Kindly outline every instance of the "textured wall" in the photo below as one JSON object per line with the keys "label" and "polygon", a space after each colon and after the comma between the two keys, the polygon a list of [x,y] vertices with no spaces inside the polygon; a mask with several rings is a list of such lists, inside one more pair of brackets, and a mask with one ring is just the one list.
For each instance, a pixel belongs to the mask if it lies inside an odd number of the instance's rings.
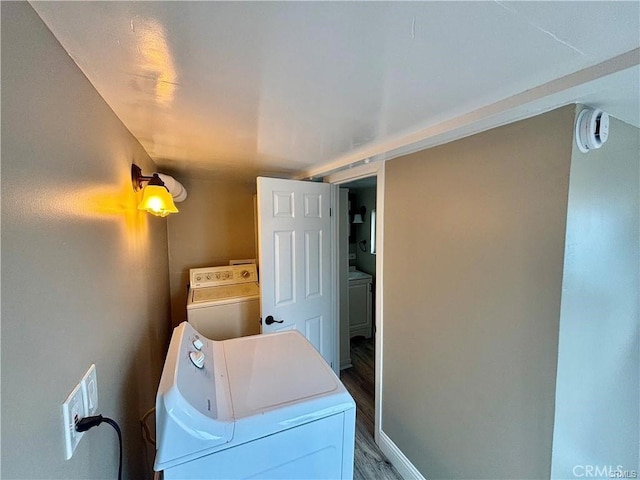
{"label": "textured wall", "polygon": [[125,452],[125,478],[143,478],[147,471],[139,422],[142,413],[153,406],[169,333],[169,296],[166,221],[137,211],[130,180],[130,165],[133,160],[147,172],[155,170],[153,163],[26,2],[1,2],[2,31],[2,351],[2,478],[115,478],[117,470],[117,437],[107,424],[85,434],[72,460],[64,461],[61,404],[92,362],[96,364],[100,412],[117,420],[123,429]]}
{"label": "textured wall", "polygon": [[256,258],[254,218],[254,195],[256,191],[255,180],[249,183],[231,179],[212,180],[180,177],[180,181],[184,184],[189,194],[186,201],[177,205],[180,211],[179,215],[170,216],[168,222],[170,280],[171,286],[172,319],[175,326],[186,319],[186,290],[190,268],[226,265],[232,259]]}
{"label": "textured wall", "polygon": [[574,109],[572,105],[559,110],[390,161],[386,165],[385,200],[384,311],[382,429],[426,478],[546,478],[550,475],[557,350],[565,228]]}
{"label": "textured wall", "polygon": [[584,475],[589,467],[607,470],[604,476],[611,476],[611,471],[639,471],[640,422],[639,417],[640,320],[638,303],[640,288],[640,177],[640,130],[612,118],[608,142],[601,148],[584,154],[574,145],[570,182],[558,362],[552,477],[558,479]]}

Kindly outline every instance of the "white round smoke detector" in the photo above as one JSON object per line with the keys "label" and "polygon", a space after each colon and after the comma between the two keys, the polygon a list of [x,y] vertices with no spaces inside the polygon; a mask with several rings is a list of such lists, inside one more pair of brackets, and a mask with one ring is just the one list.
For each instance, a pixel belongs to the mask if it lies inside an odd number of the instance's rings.
{"label": "white round smoke detector", "polygon": [[577,145],[581,152],[586,153],[590,150],[599,148],[607,141],[609,130],[609,115],[601,110],[588,108],[581,111],[577,118],[575,129],[575,136]]}

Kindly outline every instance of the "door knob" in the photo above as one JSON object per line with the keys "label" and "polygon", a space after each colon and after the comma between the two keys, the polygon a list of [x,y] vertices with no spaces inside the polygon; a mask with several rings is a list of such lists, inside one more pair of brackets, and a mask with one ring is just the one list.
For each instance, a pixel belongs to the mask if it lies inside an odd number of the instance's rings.
{"label": "door knob", "polygon": [[274,320],[273,316],[270,315],[266,317],[265,322],[268,325],[270,325],[274,323],[283,323],[283,320],[277,321],[278,320]]}

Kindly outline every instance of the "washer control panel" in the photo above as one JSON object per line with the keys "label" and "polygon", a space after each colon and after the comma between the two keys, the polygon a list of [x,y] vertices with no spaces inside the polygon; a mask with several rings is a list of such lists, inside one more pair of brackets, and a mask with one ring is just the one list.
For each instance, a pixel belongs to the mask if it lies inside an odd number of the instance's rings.
{"label": "washer control panel", "polygon": [[190,269],[190,280],[191,288],[197,288],[235,284],[253,282],[258,282],[256,264],[245,264],[243,265],[235,265],[215,267],[210,267]]}

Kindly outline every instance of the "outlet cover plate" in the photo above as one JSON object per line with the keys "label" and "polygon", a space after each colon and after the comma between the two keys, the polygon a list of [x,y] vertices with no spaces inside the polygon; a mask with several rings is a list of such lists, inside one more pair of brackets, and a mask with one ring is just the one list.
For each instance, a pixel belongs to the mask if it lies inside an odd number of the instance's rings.
{"label": "outlet cover plate", "polygon": [[65,439],[65,459],[69,460],[72,456],[80,440],[85,432],[78,432],[74,429],[77,421],[86,416],[85,414],[83,393],[80,383],[74,387],[74,388],[62,406],[64,435]]}
{"label": "outlet cover plate", "polygon": [[81,380],[80,384],[83,391],[84,405],[86,416],[92,416],[96,414],[98,407],[98,388],[96,370],[95,364],[92,364]]}

